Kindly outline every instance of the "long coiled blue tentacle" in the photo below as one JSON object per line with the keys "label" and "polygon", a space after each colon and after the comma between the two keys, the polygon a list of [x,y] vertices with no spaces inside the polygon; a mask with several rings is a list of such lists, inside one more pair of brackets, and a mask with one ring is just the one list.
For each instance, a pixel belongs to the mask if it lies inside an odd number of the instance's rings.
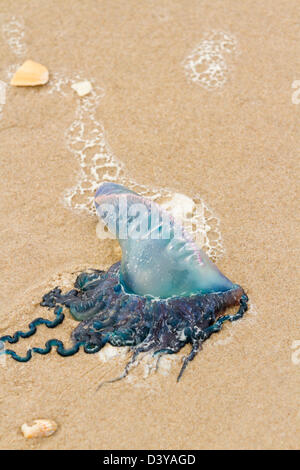
{"label": "long coiled blue tentacle", "polygon": [[[77,353],[82,345],[86,353],[90,354],[98,352],[102,346],[96,346],[87,344],[83,342],[78,342],[73,346],[69,348],[65,348],[61,340],[53,339],[47,341],[44,348],[33,347],[27,351],[25,356],[18,355],[15,351],[8,349],[1,351],[0,354],[4,354],[8,355],[18,362],[27,362],[32,358],[32,354],[35,353],[45,355],[51,352],[52,347],[56,347],[56,350],[59,355],[64,357],[71,356]],[[0,338],[0,342],[3,343],[7,342],[11,344],[18,342],[20,338],[29,338],[35,334],[39,325],[44,325],[48,328],[54,328],[63,322],[65,315],[63,314],[63,310],[61,306],[55,306],[54,312],[56,317],[53,321],[41,317],[37,318],[29,324],[29,328],[27,332],[17,331],[13,336],[7,335]]]}
{"label": "long coiled blue tentacle", "polygon": [[10,344],[18,342],[20,338],[28,338],[35,334],[38,326],[43,324],[50,328],[54,328],[63,322],[65,315],[61,312],[64,310],[59,306],[55,306],[54,312],[56,317],[53,321],[39,317],[32,321],[28,326],[29,330],[26,332],[21,331],[17,331],[13,336],[8,335],[0,338],[0,341],[4,343],[9,342]]}

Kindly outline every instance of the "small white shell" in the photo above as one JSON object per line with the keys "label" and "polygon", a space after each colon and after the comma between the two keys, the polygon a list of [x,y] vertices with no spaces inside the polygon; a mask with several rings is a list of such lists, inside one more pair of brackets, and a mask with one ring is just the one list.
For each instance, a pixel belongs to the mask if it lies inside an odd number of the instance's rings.
{"label": "small white shell", "polygon": [[75,90],[80,97],[82,97],[90,93],[92,89],[92,85],[91,84],[88,80],[83,80],[85,81],[78,82],[72,85],[71,84],[71,88]]}
{"label": "small white shell", "polygon": [[29,424],[25,423],[21,426],[21,430],[23,434],[26,439],[34,438],[47,437],[51,436],[56,431],[58,426],[56,422],[52,420],[46,419],[36,419],[38,420],[34,420],[32,425],[27,425]]}

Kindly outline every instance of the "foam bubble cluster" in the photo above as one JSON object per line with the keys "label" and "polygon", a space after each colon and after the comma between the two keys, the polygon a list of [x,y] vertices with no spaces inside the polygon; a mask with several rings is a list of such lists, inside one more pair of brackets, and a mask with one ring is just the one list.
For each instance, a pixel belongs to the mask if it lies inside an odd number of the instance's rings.
{"label": "foam bubble cluster", "polygon": [[236,51],[237,43],[236,39],[233,35],[220,31],[211,31],[213,32],[206,33],[200,43],[185,59],[183,64],[186,75],[188,79],[201,86],[207,89],[212,90],[222,87],[227,82],[229,68],[228,63],[228,57]]}
{"label": "foam bubble cluster", "polygon": [[[24,40],[25,36],[25,32],[24,25],[22,18],[18,18],[15,16],[8,17],[8,16],[4,14],[0,14],[0,21],[2,24],[1,29],[3,38],[6,43],[17,57],[21,57],[23,55],[27,52],[26,44]],[[3,75],[1,74],[4,81],[0,80],[0,118],[1,120],[3,108],[6,102],[6,97],[7,85],[6,81],[10,81],[11,78],[20,64],[10,64],[5,71]]]}
{"label": "foam bubble cluster", "polygon": [[20,56],[24,55],[27,51],[26,45],[24,41],[25,33],[23,20],[20,18],[15,17],[17,16],[13,16],[6,22],[4,17],[2,28],[2,32],[4,39],[7,43],[15,55]]}
{"label": "foam bubble cluster", "polygon": [[6,101],[6,83],[0,80],[0,118],[1,120],[2,111]]}
{"label": "foam bubble cluster", "polygon": [[[74,120],[65,133],[67,147],[79,164],[79,171],[76,183],[65,191],[64,198],[65,205],[71,209],[78,211],[84,211],[95,216],[94,198],[95,192],[100,184],[104,181],[122,184],[135,191],[141,195],[163,205],[166,210],[172,211],[176,218],[180,215],[181,222],[193,235],[198,245],[202,247],[213,260],[219,258],[223,253],[223,248],[219,220],[213,213],[207,204],[198,196],[189,197],[183,194],[176,193],[166,188],[147,187],[146,185],[140,184],[128,176],[125,166],[113,153],[107,141],[103,124],[97,120],[95,114],[100,101],[104,95],[104,90],[95,85],[94,81],[90,80],[93,86],[90,94],[80,98],[76,97],[77,102]],[[54,74],[47,93],[58,93],[65,97],[70,93],[74,93],[71,88],[72,84],[83,78],[78,75],[71,79],[59,74]]]}
{"label": "foam bubble cluster", "polygon": [[[64,201],[67,207],[77,210],[83,210],[95,215],[95,212],[93,200],[96,189],[103,180],[114,181],[121,178],[123,167],[122,163],[117,160],[113,154],[106,141],[103,124],[96,119],[95,113],[100,101],[104,95],[104,90],[95,84],[93,80],[89,80],[92,85],[92,89],[90,93],[83,97],[76,97],[76,103],[75,118],[65,133],[65,137],[68,149],[74,156],[79,163],[80,169],[76,182],[72,187],[67,189],[64,195]],[[70,92],[74,94],[71,87],[83,78],[78,75],[71,79],[56,73],[53,78],[47,93],[58,93],[66,97]]]}

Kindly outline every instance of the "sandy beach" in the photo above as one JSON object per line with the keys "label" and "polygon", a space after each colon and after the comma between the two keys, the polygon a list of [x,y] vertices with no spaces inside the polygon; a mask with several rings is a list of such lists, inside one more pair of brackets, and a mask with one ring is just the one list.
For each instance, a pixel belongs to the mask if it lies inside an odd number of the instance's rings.
{"label": "sandy beach", "polygon": [[[91,204],[94,189],[104,178],[135,186],[146,194],[184,194],[204,210],[201,220],[205,227],[206,249],[226,276],[243,286],[250,297],[250,310],[241,321],[224,326],[221,332],[211,337],[186,371],[180,383],[175,383],[181,360],[189,347],[172,360],[167,372],[147,374],[143,363],[134,370],[131,378],[97,389],[99,382],[120,375],[129,357],[126,353],[110,360],[82,352],[65,359],[53,352],[45,357],[36,355],[26,364],[0,357],[0,449],[299,449],[300,417],[300,333],[298,298],[299,292],[299,171],[300,67],[299,2],[295,0],[234,1],[106,0],[24,1],[0,0],[0,263],[1,283],[0,306],[0,336],[25,328],[35,317],[54,315],[39,305],[43,294],[58,285],[70,290],[78,273],[87,268],[106,269],[121,257],[116,240],[100,240],[96,234],[97,219]],[[26,59],[33,59],[49,68],[49,84],[38,87],[11,87],[10,77]],[[65,322],[53,331],[41,327],[34,336],[14,346],[21,355],[31,346],[41,346],[53,336],[70,343],[70,333],[77,324],[67,312]],[[57,421],[58,431],[49,438],[26,440],[19,429],[23,423],[46,417]],[[94,91],[86,97],[80,98],[70,86],[81,80],[90,80]]]}

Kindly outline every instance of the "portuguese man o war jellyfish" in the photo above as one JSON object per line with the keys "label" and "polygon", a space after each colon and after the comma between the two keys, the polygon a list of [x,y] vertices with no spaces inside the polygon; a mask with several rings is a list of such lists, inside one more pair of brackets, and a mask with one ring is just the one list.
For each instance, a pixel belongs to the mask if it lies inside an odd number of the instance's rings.
{"label": "portuguese man o war jellyfish", "polygon": [[[159,359],[163,354],[173,354],[178,352],[187,344],[191,345],[190,353],[185,357],[177,380],[181,377],[187,365],[196,355],[202,344],[211,334],[219,331],[225,321],[239,320],[247,310],[248,297],[241,286],[233,283],[225,277],[203,251],[198,248],[192,238],[176,220],[156,203],[143,197],[121,185],[113,183],[102,183],[95,195],[96,211],[105,224],[118,240],[122,250],[122,260],[110,267],[107,272],[96,269],[81,273],[77,278],[73,289],[65,294],[57,287],[44,296],[41,305],[53,309],[56,317],[53,321],[39,318],[30,323],[28,332],[17,331],[14,335],[0,338],[2,342],[14,343],[35,333],[36,327],[41,323],[52,329],[64,320],[63,307],[67,308],[74,319],[80,322],[72,333],[73,347],[66,349],[61,341],[54,339],[47,342],[44,348],[31,348],[23,358],[7,348],[5,352],[17,361],[26,362],[32,357],[32,353],[47,354],[54,345],[61,356],[73,356],[82,346],[87,353],[96,353],[107,343],[117,347],[130,346],[132,355],[121,376],[108,382],[124,378],[141,353],[151,353]],[[226,309],[236,305],[240,308],[234,315],[225,314]]]}

